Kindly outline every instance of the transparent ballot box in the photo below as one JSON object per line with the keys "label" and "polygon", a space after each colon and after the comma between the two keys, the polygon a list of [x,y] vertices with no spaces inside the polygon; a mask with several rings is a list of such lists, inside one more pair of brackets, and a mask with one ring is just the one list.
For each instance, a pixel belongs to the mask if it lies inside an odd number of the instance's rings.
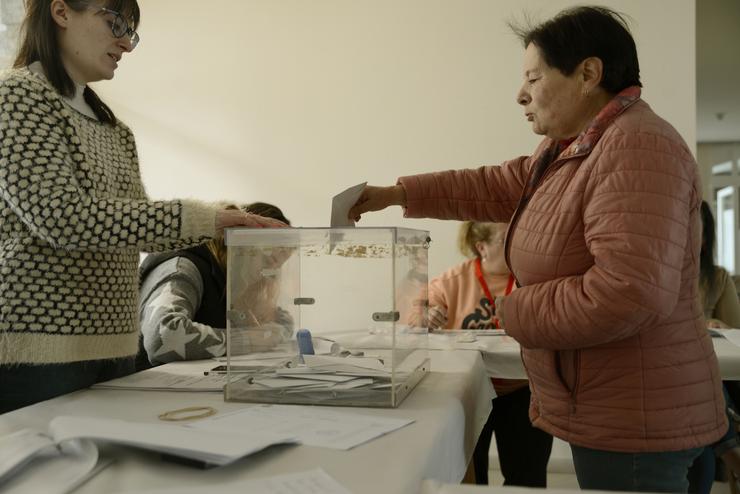
{"label": "transparent ballot box", "polygon": [[227,247],[227,380],[224,399],[230,401],[381,407],[397,407],[430,370],[426,326],[429,235],[427,231],[388,227],[378,228],[232,228],[227,230],[225,240]]}

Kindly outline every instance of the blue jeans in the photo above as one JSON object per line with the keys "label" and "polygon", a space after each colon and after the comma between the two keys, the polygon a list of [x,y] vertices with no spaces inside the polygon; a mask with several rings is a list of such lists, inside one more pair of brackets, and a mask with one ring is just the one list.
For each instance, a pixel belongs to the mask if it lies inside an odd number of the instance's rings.
{"label": "blue jeans", "polygon": [[75,362],[71,363],[35,365],[29,364],[0,365],[0,413],[4,413],[64,394],[88,387],[96,383],[131,374],[135,371],[134,358],[125,358]]}
{"label": "blue jeans", "polygon": [[688,476],[689,483],[688,492],[695,494],[709,494],[715,479],[717,458],[712,447],[707,445],[699,456],[694,462],[689,469]]}
{"label": "blue jeans", "polygon": [[649,453],[625,453],[597,450],[571,445],[574,464],[580,488],[585,489],[686,493],[688,488],[687,472],[689,467],[701,453],[704,448],[694,448],[682,451]]}
{"label": "blue jeans", "polygon": [[[702,453],[690,468],[688,473],[689,485],[688,493],[709,494],[715,479],[717,458],[713,446],[714,445],[705,447]],[[720,444],[726,441],[733,439],[736,435],[735,428],[732,420],[728,415],[728,420],[730,424],[726,433],[716,444]],[[736,409],[733,401],[728,391],[728,386],[723,382],[722,386],[726,407]]]}

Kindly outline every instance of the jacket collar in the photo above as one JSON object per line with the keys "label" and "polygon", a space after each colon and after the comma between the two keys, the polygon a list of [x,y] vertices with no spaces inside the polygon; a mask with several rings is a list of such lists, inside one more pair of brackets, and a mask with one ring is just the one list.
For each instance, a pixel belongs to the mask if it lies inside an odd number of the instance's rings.
{"label": "jacket collar", "polygon": [[522,201],[526,202],[552,163],[575,157],[589,154],[605,131],[621,113],[640,99],[641,89],[637,86],[631,86],[618,93],[610,102],[606,104],[583,132],[571,142],[561,152],[562,141],[556,141],[549,138],[545,139],[541,145],[541,150],[535,155],[532,169],[530,173],[528,183],[522,195]]}
{"label": "jacket collar", "polygon": [[[569,158],[578,155],[584,155],[589,154],[605,131],[614,121],[617,117],[633,104],[640,99],[641,91],[640,86],[632,86],[623,90],[619,93],[608,103],[604,107],[591,122],[585,130],[559,154],[558,159]],[[551,143],[551,145],[557,145],[557,143]]]}

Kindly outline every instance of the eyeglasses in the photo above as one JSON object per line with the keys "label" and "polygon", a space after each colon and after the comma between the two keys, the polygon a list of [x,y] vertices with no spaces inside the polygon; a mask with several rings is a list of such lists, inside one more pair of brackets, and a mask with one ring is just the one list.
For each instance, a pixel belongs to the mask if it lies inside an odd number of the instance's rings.
{"label": "eyeglasses", "polygon": [[129,25],[121,13],[115,11],[104,7],[97,7],[97,13],[101,12],[109,16],[112,16],[112,19],[107,19],[107,22],[115,38],[121,38],[125,36],[129,37],[132,51],[137,46],[140,40],[139,34],[132,28]]}

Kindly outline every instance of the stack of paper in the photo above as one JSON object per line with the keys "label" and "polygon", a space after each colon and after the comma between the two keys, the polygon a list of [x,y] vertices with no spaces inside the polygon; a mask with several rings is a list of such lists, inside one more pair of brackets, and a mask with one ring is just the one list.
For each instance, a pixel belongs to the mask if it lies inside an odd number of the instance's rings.
{"label": "stack of paper", "polygon": [[163,391],[222,392],[228,377],[224,374],[215,374],[203,375],[202,370],[200,373],[186,374],[173,373],[155,368],[97,384],[91,386],[96,389],[139,390]]}
{"label": "stack of paper", "polygon": [[[44,459],[44,471],[49,472],[49,461],[59,460],[64,468],[56,468],[57,478],[47,478],[50,485],[61,483],[72,486],[95,469],[98,459],[95,442],[102,441],[136,447],[196,461],[204,465],[221,466],[276,444],[297,442],[294,434],[276,431],[250,432],[259,429],[251,428],[229,431],[206,431],[177,425],[128,422],[123,420],[60,416],[50,421],[48,433],[25,429],[0,438],[0,485],[9,482],[20,485],[28,485],[26,477],[38,477],[38,459]],[[56,488],[52,492],[58,492],[68,490]]]}
{"label": "stack of paper", "polygon": [[328,390],[336,391],[353,389],[365,387],[372,388],[379,386],[386,387],[391,379],[391,368],[384,366],[381,359],[369,357],[343,357],[312,355],[304,355],[305,364],[301,364],[294,367],[277,369],[273,372],[250,376],[249,381],[250,385],[255,387],[274,390],[282,389],[288,392],[294,392]]}

